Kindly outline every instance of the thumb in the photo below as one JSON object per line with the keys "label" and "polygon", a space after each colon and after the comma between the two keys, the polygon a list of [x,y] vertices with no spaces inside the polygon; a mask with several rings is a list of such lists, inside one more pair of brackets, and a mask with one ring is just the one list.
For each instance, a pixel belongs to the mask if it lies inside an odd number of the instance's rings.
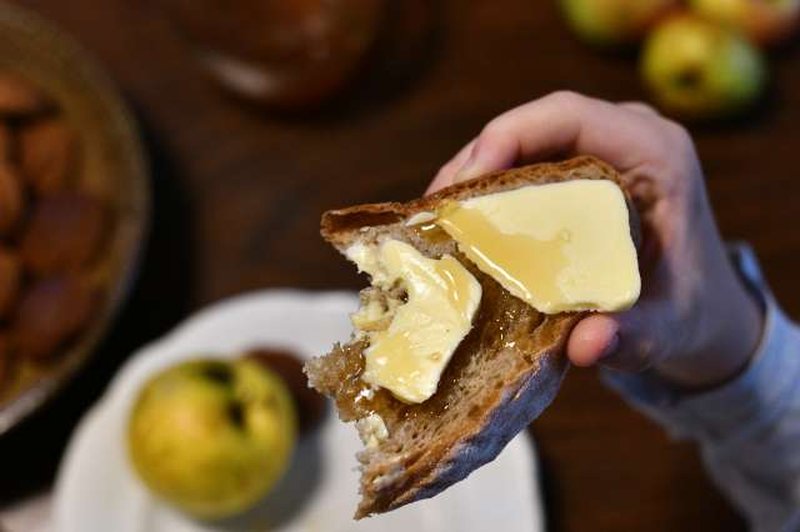
{"label": "thumb", "polygon": [[619,345],[620,326],[612,315],[595,314],[581,320],[573,329],[570,335],[567,346],[567,354],[572,364],[581,367],[589,367],[611,356],[617,352]]}
{"label": "thumb", "polygon": [[580,321],[573,330],[567,343],[567,356],[574,365],[584,367],[600,364],[613,368],[628,371],[642,371],[657,362],[666,353],[656,353],[656,347],[664,343],[655,341],[655,337],[665,325],[665,317],[661,311],[654,314],[656,310],[646,303],[629,311],[617,314],[594,314]]}

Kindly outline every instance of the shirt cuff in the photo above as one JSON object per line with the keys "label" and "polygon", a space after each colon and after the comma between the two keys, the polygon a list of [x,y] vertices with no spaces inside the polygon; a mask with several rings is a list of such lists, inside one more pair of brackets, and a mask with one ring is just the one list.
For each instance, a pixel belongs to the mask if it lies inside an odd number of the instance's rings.
{"label": "shirt cuff", "polygon": [[608,369],[602,369],[603,380],[635,407],[662,424],[674,437],[687,437],[709,441],[726,439],[733,434],[742,434],[750,424],[762,423],[782,411],[796,383],[800,381],[800,359],[796,350],[800,342],[800,333],[781,310],[764,283],[754,255],[748,246],[738,245],[731,248],[732,259],[747,285],[760,296],[765,308],[765,327],[757,351],[745,371],[728,383],[712,390],[697,394],[682,393],[651,374],[628,374]]}

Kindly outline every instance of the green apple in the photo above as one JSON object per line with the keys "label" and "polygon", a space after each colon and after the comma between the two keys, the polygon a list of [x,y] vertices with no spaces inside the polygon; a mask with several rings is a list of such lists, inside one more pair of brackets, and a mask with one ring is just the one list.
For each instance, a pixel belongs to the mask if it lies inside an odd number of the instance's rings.
{"label": "green apple", "polygon": [[255,361],[244,359],[229,361],[204,359],[186,362],[163,371],[149,380],[139,393],[128,426],[128,448],[133,467],[148,488],[174,506],[196,517],[211,519],[233,515],[247,509],[263,497],[280,478],[289,463],[296,439],[296,412],[290,393],[279,377]]}
{"label": "green apple", "polygon": [[562,10],[568,22],[579,37],[591,43],[603,46],[627,44],[639,41],[659,18],[677,4],[677,0],[559,0]]}
{"label": "green apple", "polygon": [[800,23],[800,0],[691,0],[690,5],[696,12],[710,19],[735,27],[751,38],[754,42],[764,45],[776,44],[784,41],[794,33]]}
{"label": "green apple", "polygon": [[654,30],[647,40],[641,60],[640,70],[646,83],[657,102],[667,110],[686,118],[710,118],[734,114],[750,106],[759,96],[764,88],[766,77],[766,66],[761,53],[738,32],[693,15],[683,14],[666,20]]}

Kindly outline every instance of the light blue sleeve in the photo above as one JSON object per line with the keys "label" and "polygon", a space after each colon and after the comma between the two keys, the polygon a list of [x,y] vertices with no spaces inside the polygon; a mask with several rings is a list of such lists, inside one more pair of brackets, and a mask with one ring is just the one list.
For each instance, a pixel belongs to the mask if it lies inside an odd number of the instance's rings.
{"label": "light blue sleeve", "polygon": [[704,461],[713,480],[748,520],[752,529],[761,532],[800,530],[800,329],[785,316],[764,284],[756,260],[750,249],[744,246],[735,246],[732,250],[733,259],[746,282],[762,296],[766,313],[765,329],[757,352],[747,369],[734,380],[716,389],[700,394],[684,395],[648,374],[628,374],[603,369],[603,380],[623,396],[630,404],[665,427],[675,438],[690,439],[699,443]]}

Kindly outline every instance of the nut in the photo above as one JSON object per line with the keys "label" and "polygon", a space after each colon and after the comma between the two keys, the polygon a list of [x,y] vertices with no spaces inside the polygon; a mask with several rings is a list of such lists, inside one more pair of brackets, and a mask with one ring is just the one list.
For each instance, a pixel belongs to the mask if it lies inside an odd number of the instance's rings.
{"label": "nut", "polygon": [[4,163],[0,163],[0,238],[9,235],[16,227],[23,213],[25,206],[24,198],[21,179],[18,173],[9,165]]}
{"label": "nut", "polygon": [[16,351],[19,356],[36,361],[44,361],[52,359],[58,350],[84,330],[89,323],[98,303],[97,290],[91,287],[87,282],[76,277],[63,276],[40,280],[31,285],[23,296],[11,328],[15,343]]}
{"label": "nut", "polygon": [[37,275],[48,275],[59,272],[76,272],[96,257],[102,245],[106,232],[106,215],[104,207],[97,199],[77,192],[63,192],[50,196],[43,197],[34,207],[30,220],[21,240],[21,253],[24,265]]}
{"label": "nut", "polygon": [[5,319],[13,309],[19,295],[22,279],[22,268],[18,257],[13,251],[0,247],[0,320]]}
{"label": "nut", "polygon": [[68,186],[77,162],[77,139],[72,129],[59,117],[41,120],[22,128],[19,139],[20,147],[20,162],[23,175],[32,188],[40,194],[47,194],[62,190]]}
{"label": "nut", "polygon": [[34,84],[15,74],[5,73],[0,75],[0,114],[8,116],[17,117],[25,116],[40,113],[47,110],[51,107],[51,102]]}

